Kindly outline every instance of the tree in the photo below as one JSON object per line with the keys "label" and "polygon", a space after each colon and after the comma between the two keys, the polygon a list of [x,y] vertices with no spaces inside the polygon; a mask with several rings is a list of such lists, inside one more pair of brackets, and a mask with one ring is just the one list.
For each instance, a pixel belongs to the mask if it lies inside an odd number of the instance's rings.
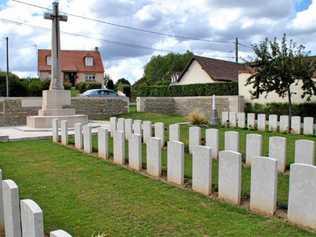
{"label": "tree", "polygon": [[272,42],[267,38],[259,44],[253,46],[254,53],[256,54],[256,58],[253,63],[249,64],[255,69],[255,73],[248,79],[246,85],[251,85],[254,90],[250,93],[257,98],[260,94],[274,92],[278,94],[281,98],[288,97],[289,131],[291,130],[292,104],[292,86],[300,83],[302,91],[303,91],[302,98],[306,98],[309,102],[311,96],[316,94],[316,83],[311,79],[316,69],[316,63],[312,60],[307,60],[308,53],[304,52],[305,48],[303,45],[298,45],[291,40],[288,42],[285,33],[280,43],[276,37]]}
{"label": "tree", "polygon": [[114,90],[114,86],[115,88],[114,83],[112,79],[108,79],[106,83],[106,87],[107,89]]}
{"label": "tree", "polygon": [[119,79],[116,83],[116,87],[117,87],[122,84],[122,85],[126,85],[131,86],[130,82],[126,79],[124,78]]}

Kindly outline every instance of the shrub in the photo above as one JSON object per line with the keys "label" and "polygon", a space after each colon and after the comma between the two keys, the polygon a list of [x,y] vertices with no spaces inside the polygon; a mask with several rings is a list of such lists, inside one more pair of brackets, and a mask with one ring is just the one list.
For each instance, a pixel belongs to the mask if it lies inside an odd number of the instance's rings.
{"label": "shrub", "polygon": [[76,85],[76,89],[81,93],[82,93],[88,90],[93,89],[99,89],[103,86],[99,83],[93,82],[81,82],[77,84]]}
{"label": "shrub", "polygon": [[203,115],[195,111],[196,112],[192,112],[186,116],[186,120],[190,122],[194,125],[204,125],[208,123],[208,122],[207,118]]}
{"label": "shrub", "polygon": [[139,87],[133,91],[133,95],[141,97],[151,97],[149,96],[158,97],[166,97],[171,96],[169,97],[184,96],[200,96],[223,95],[238,95],[238,83],[231,82],[229,83],[221,83],[199,84],[190,85],[164,86],[145,86]]}
{"label": "shrub", "polygon": [[[245,107],[245,112],[250,113],[264,113],[267,115],[272,114],[283,115],[287,115],[288,113],[288,107],[287,103],[277,103],[259,104],[257,103],[253,104],[247,103]],[[297,116],[306,117],[316,117],[316,112],[315,114],[316,108],[316,103],[305,103],[303,104],[293,104],[292,110],[292,114]]]}

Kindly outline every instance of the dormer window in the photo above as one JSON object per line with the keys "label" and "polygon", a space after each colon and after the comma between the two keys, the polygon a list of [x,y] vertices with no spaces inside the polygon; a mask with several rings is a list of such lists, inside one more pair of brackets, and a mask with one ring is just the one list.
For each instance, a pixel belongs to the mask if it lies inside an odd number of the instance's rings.
{"label": "dormer window", "polygon": [[87,56],[86,58],[85,56],[85,66],[93,66],[94,64],[94,62],[93,57],[91,57]]}
{"label": "dormer window", "polygon": [[46,64],[48,65],[52,65],[52,63],[51,56],[47,56],[46,59]]}

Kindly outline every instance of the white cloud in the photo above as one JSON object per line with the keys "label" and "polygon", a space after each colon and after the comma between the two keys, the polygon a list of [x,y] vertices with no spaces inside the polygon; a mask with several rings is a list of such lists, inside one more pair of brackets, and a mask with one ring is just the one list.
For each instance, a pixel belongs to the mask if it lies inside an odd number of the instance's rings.
{"label": "white cloud", "polygon": [[[266,37],[280,36],[284,33],[288,33],[295,40],[308,46],[308,50],[316,51],[315,34],[316,10],[316,0],[313,0],[309,8],[299,13],[295,13],[294,0],[265,0],[264,5],[262,1],[244,0],[175,0],[171,1],[161,0],[60,0],[60,10],[83,16],[95,17],[110,22],[144,28],[149,30],[181,35],[186,35],[196,38],[203,38],[213,41],[224,41],[226,44],[217,44],[170,37],[165,37],[146,33],[142,33],[76,18],[69,16],[68,23],[61,23],[62,31],[72,32],[87,35],[90,39],[62,34],[61,45],[63,49],[92,49],[96,46],[100,47],[105,65],[105,70],[116,80],[122,77],[134,81],[143,75],[143,67],[152,55],[166,54],[158,51],[107,43],[99,38],[156,48],[160,48],[177,52],[182,52],[189,50],[201,55],[226,59],[234,56],[234,47],[233,42],[235,37],[239,37],[240,41],[245,44],[259,41]],[[20,75],[36,75],[36,51],[35,44],[39,48],[49,48],[51,38],[50,31],[0,22],[0,38],[9,35],[10,41],[11,68]],[[27,7],[9,0],[7,4],[0,9],[0,17],[25,22],[43,27],[51,27],[50,21],[43,19],[43,10],[32,7]],[[51,0],[24,0],[32,3],[47,7],[51,6]],[[240,55],[245,58],[252,53],[247,48],[241,48]],[[2,56],[0,62],[1,69],[5,63]],[[0,56],[4,53],[0,51]]]}

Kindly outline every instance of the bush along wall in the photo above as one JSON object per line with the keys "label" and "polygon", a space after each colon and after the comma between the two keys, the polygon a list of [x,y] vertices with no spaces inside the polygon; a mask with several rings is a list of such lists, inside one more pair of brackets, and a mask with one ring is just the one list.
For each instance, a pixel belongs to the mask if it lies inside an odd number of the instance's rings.
{"label": "bush along wall", "polygon": [[[245,112],[248,113],[263,113],[267,115],[272,114],[283,115],[287,115],[288,113],[288,104],[286,103],[277,103],[259,104],[257,103],[253,104],[247,103],[245,107]],[[292,107],[292,111],[293,115],[304,117],[315,117],[316,119],[316,103],[305,103],[303,104],[294,104]]]}
{"label": "bush along wall", "polygon": [[81,82],[75,85],[76,89],[77,90],[81,93],[82,93],[88,90],[93,89],[101,89],[102,85],[100,83],[92,82]]}
{"label": "bush along wall", "polygon": [[217,96],[224,95],[238,95],[238,83],[232,82],[228,83],[220,83],[200,84],[188,85],[166,86],[155,86],[139,87],[132,92],[133,96],[142,97],[170,97],[193,96],[204,96],[219,95]]}

